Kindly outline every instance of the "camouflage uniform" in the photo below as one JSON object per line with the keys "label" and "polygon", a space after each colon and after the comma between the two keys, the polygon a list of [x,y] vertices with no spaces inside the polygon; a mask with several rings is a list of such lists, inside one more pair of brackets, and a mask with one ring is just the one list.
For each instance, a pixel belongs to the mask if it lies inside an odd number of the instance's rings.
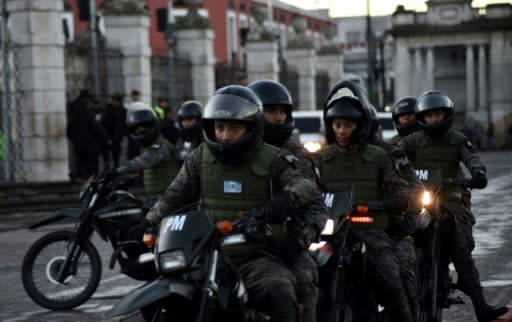
{"label": "camouflage uniform", "polygon": [[396,144],[403,138],[398,134],[395,135],[386,141],[390,144]]}
{"label": "camouflage uniform", "polygon": [[[347,179],[353,186],[354,204],[359,204],[371,201],[384,200],[387,196],[391,196],[409,200],[412,192],[406,180],[399,176],[388,153],[376,146],[370,145],[363,146],[353,155],[340,154],[336,145],[331,145],[318,152],[317,160],[322,181],[330,191],[345,190]],[[368,273],[376,284],[378,292],[382,295],[381,300],[388,311],[391,318],[395,320],[406,321],[411,321],[411,314],[408,301],[401,282],[399,270],[399,263],[391,247],[391,239],[385,231],[388,221],[392,217],[385,214],[374,213],[374,225],[363,227],[353,224],[353,233],[367,244]]]}
{"label": "camouflage uniform", "polygon": [[[295,298],[296,280],[294,275],[281,262],[289,259],[274,257],[275,251],[269,248],[255,257],[253,256],[239,265],[244,281],[248,281],[248,291],[253,300],[269,310],[273,310],[273,319],[283,317],[280,321],[298,321],[298,309],[290,313],[291,306],[289,301],[297,303]],[[304,231],[302,239],[295,234],[289,233],[290,237],[299,242],[304,248],[308,246],[309,231],[318,231],[318,227],[309,228],[316,218],[326,218],[326,212],[320,192],[315,181],[311,179],[309,171],[301,162],[288,151],[280,149],[269,167],[269,176],[275,184],[276,191],[272,191],[273,196],[280,191],[288,191],[293,193],[294,199],[293,207],[294,218],[290,221],[305,229],[297,231]],[[176,178],[154,206],[162,214],[169,214],[185,205],[198,202],[202,194],[201,187],[203,151],[207,149],[206,145],[202,144],[186,160]],[[293,289],[293,294],[287,293]],[[262,143],[257,150],[262,148]]]}
{"label": "camouflage uniform", "polygon": [[159,196],[173,180],[179,169],[174,153],[174,146],[161,136],[154,144],[144,149],[142,154],[128,161],[115,170],[120,174],[126,174],[144,171],[144,186],[146,194],[146,205],[151,206],[155,203]]}
{"label": "camouflage uniform", "polygon": [[[318,299],[318,271],[316,262],[307,250],[298,255],[293,262],[289,264],[289,268],[294,274],[297,280],[297,298],[302,310],[302,322],[316,322],[316,311]],[[308,210],[308,215],[304,216],[306,224],[299,228],[297,234],[299,239],[303,240],[305,249],[313,242],[317,240],[326,222],[325,212],[319,211],[313,207]],[[293,141],[289,140],[284,143],[282,147],[288,150],[304,164],[305,170],[310,169],[310,177],[316,179],[316,175],[314,171],[314,166],[311,159],[307,155],[307,151],[300,145]]]}
{"label": "camouflage uniform", "polygon": [[[455,267],[458,275],[458,287],[467,294],[472,294],[472,290],[480,288],[479,274],[472,257],[471,253],[474,248],[475,244],[472,234],[472,227],[475,223],[475,219],[470,209],[470,192],[464,188],[454,186],[445,189],[441,197],[443,201],[442,207],[444,214],[440,227],[445,238],[442,244]],[[485,168],[471,143],[465,138],[463,134],[456,131],[451,130],[439,140],[432,139],[423,131],[416,132],[403,139],[399,144],[406,153],[416,169],[434,169],[440,166],[443,179],[463,177],[460,161],[473,173],[477,171],[485,172]]]}
{"label": "camouflage uniform", "polygon": [[[417,286],[418,284],[415,269],[416,256],[414,248],[414,241],[411,236],[415,228],[419,213],[422,205],[418,204],[412,204],[408,211],[401,215],[391,217],[388,227],[387,232],[391,239],[391,247],[398,260],[400,267],[400,275],[403,287],[409,301],[413,318],[416,321],[419,317],[419,307]],[[415,175],[406,155],[404,151],[397,146],[388,143],[383,140],[375,139],[369,142],[384,149],[389,155],[394,165],[395,171],[408,182],[418,200],[422,190],[422,185]]]}

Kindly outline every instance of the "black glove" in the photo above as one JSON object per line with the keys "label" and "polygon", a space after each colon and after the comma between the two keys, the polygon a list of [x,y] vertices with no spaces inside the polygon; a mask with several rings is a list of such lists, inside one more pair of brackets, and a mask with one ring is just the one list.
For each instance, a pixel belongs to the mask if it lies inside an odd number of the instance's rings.
{"label": "black glove", "polygon": [[394,214],[400,214],[405,211],[407,210],[408,203],[407,200],[406,200],[402,198],[392,197],[385,202],[386,208],[388,210]]}
{"label": "black glove", "polygon": [[103,175],[102,177],[107,181],[111,181],[115,178],[121,174],[116,170],[114,169],[115,170],[104,171]]}
{"label": "black glove", "polygon": [[487,186],[487,182],[488,182],[486,177],[485,174],[477,174],[471,178],[469,186],[470,188],[483,189]]}
{"label": "black glove", "polygon": [[290,205],[292,200],[290,192],[284,192],[277,195],[265,205],[264,212],[267,219],[268,223],[273,224],[280,224],[284,222],[289,215],[290,209]]}
{"label": "black glove", "polygon": [[274,253],[281,259],[287,263],[293,262],[297,257],[304,249],[300,243],[291,237],[288,237],[284,239],[274,240],[272,248]]}

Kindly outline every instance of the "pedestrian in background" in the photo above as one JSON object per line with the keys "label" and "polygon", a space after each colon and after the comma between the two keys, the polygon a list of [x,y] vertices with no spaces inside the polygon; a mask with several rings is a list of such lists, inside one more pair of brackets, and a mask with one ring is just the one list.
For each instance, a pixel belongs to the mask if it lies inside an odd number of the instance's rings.
{"label": "pedestrian in background", "polygon": [[511,123],[508,127],[508,132],[509,144],[509,148],[512,149],[512,125]]}
{"label": "pedestrian in background", "polygon": [[489,122],[487,130],[487,146],[489,150],[495,150],[496,148],[496,140],[494,134],[494,124],[491,122]]}
{"label": "pedestrian in background", "polygon": [[78,104],[74,104],[70,113],[68,129],[69,136],[72,141],[76,155],[76,178],[84,180],[88,179],[90,176],[98,173],[98,166],[99,156],[102,146],[106,145],[108,141],[108,135],[99,122],[96,121],[93,114],[97,104],[97,98],[93,95],[88,95],[86,105],[83,105],[83,96]]}
{"label": "pedestrian in background", "polygon": [[166,98],[168,97],[160,96],[157,101],[157,105],[154,108],[154,110],[159,120],[163,120],[165,117],[166,110],[169,108],[169,100]]}
{"label": "pedestrian in background", "polygon": [[78,122],[78,115],[80,110],[85,109],[87,105],[87,101],[89,97],[89,93],[87,89],[81,89],[79,95],[66,105],[66,115],[67,119],[66,130],[66,135],[69,141],[69,177],[71,182],[75,182],[78,178],[80,174],[79,164],[76,151],[76,147],[75,145],[80,135],[75,128],[75,123]]}
{"label": "pedestrian in background", "polygon": [[123,95],[119,92],[112,95],[110,102],[105,109],[102,121],[103,126],[107,133],[111,142],[108,148],[108,153],[112,155],[113,167],[114,169],[119,167],[122,141],[127,134],[126,115],[127,115],[126,111],[123,107]]}

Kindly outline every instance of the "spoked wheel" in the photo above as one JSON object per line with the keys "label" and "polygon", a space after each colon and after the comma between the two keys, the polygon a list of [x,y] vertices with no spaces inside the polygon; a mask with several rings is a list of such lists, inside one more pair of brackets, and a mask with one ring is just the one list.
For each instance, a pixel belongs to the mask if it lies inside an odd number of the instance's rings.
{"label": "spoked wheel", "polygon": [[80,305],[89,299],[97,288],[101,277],[101,261],[97,250],[89,240],[82,242],[77,248],[77,261],[70,264],[64,275],[63,281],[59,283],[58,276],[65,263],[72,244],[73,233],[68,231],[56,231],[42,237],[31,246],[25,255],[22,266],[22,277],[23,285],[28,295],[38,304],[48,309],[55,310],[71,309]]}

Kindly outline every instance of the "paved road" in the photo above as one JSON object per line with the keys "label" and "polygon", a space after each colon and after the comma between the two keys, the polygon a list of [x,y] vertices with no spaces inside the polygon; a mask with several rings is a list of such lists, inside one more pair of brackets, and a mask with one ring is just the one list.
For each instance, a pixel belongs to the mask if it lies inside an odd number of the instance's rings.
{"label": "paved road", "polygon": [[[0,217],[0,284],[2,288],[0,295],[0,321],[6,322],[27,321],[51,322],[56,321],[101,321],[105,312],[123,295],[140,283],[118,274],[118,266],[112,271],[108,270],[107,262],[110,257],[110,250],[107,244],[96,238],[93,241],[98,248],[104,263],[101,284],[94,296],[82,306],[70,311],[55,312],[46,310],[35,304],[25,293],[21,284],[20,267],[24,253],[35,240],[47,232],[70,227],[68,226],[47,227],[34,232],[23,228],[36,218],[41,217],[41,214],[11,214],[13,215]],[[506,152],[481,154],[489,169],[489,186],[485,190],[473,192],[473,208],[477,221],[474,231],[476,246],[474,255],[489,302],[496,304],[503,304],[512,301],[512,177],[512,152]],[[469,299],[462,294],[458,294],[469,304],[456,306],[446,311],[444,321],[475,321]],[[131,322],[140,321],[140,317],[133,317],[126,320]]]}

